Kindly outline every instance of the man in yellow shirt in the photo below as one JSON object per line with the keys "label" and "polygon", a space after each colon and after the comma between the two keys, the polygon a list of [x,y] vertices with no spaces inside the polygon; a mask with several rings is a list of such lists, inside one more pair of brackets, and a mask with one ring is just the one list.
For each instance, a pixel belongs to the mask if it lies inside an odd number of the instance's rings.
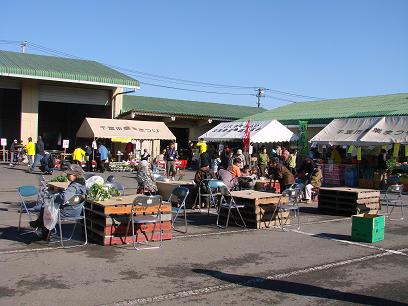
{"label": "man in yellow shirt", "polygon": [[84,159],[84,157],[86,153],[81,147],[79,147],[75,149],[72,155],[72,156],[74,163],[81,165],[81,163]]}
{"label": "man in yellow shirt", "polygon": [[[199,155],[198,164],[199,162],[198,168],[201,169],[202,159],[207,159],[209,163],[210,161],[207,155],[209,154],[202,155],[202,154],[207,152],[207,145],[204,139],[202,138],[200,138],[198,143],[195,146],[199,148]],[[203,156],[204,158],[201,157]]]}
{"label": "man in yellow shirt", "polygon": [[31,167],[34,161],[35,150],[35,146],[33,142],[32,141],[32,137],[29,137],[28,140],[28,144],[24,147],[27,153],[28,157],[28,162],[29,160],[28,166]]}

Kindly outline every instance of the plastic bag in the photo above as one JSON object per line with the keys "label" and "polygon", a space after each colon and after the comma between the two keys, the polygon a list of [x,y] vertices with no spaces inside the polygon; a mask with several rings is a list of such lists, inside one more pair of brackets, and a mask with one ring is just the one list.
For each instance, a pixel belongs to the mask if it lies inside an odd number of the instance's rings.
{"label": "plastic bag", "polygon": [[54,198],[55,200],[55,196],[50,196],[48,197],[44,197],[43,201],[44,205],[43,222],[46,229],[50,230],[54,229],[58,219],[58,215],[59,205],[55,203]]}
{"label": "plastic bag", "polygon": [[86,185],[86,189],[88,190],[96,183],[103,185],[104,183],[104,179],[100,176],[96,176],[96,175],[87,179],[85,183]]}

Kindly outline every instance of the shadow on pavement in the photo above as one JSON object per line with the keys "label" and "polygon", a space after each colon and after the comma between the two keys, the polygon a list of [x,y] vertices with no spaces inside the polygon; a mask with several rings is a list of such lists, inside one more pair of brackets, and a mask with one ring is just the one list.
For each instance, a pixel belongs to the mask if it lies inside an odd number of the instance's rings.
{"label": "shadow on pavement", "polygon": [[350,235],[333,234],[331,233],[321,233],[313,235],[313,237],[321,238],[326,239],[333,239],[342,240],[351,241],[351,239]]}
{"label": "shadow on pavement", "polygon": [[353,303],[365,305],[407,305],[407,304],[382,298],[375,297],[361,294],[351,293],[305,284],[281,280],[270,280],[265,278],[233,274],[225,273],[218,271],[203,269],[193,269],[192,271],[200,274],[204,274],[223,281],[232,283],[243,286],[264,290],[274,291],[278,293],[294,294],[296,295],[314,297]]}

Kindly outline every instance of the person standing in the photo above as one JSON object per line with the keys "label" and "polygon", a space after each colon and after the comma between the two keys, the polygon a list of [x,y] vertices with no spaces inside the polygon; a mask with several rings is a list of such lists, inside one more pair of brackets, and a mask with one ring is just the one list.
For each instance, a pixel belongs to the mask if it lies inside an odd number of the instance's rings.
{"label": "person standing", "polygon": [[35,152],[34,161],[30,169],[31,172],[33,172],[38,162],[39,164],[44,156],[44,143],[41,136],[38,136],[38,138],[37,142],[35,146]]}
{"label": "person standing", "polygon": [[17,160],[16,155],[18,143],[16,139],[11,143],[10,147],[9,152],[10,150],[10,166],[12,166],[14,165],[14,161]]}
{"label": "person standing", "polygon": [[204,153],[207,152],[207,145],[206,141],[202,138],[200,138],[198,143],[196,145],[199,149],[199,155],[198,164],[199,162],[198,169],[202,168],[201,167],[201,163],[203,159],[207,157],[207,155],[203,158],[200,156]]}
{"label": "person standing", "polygon": [[297,151],[294,149],[292,149],[290,154],[289,155],[287,160],[287,164],[289,169],[292,173],[292,174],[296,174],[296,169]]}
{"label": "person standing", "polygon": [[132,142],[128,142],[126,145],[125,149],[127,160],[130,161],[132,159],[133,155],[133,144]]}
{"label": "person standing", "polygon": [[166,172],[167,176],[171,178],[171,180],[174,180],[176,173],[176,167],[177,151],[176,151],[174,143],[171,143],[169,147],[169,148],[166,149],[166,153],[164,155],[164,159],[166,162]]}
{"label": "person standing", "polygon": [[32,137],[29,137],[28,139],[28,143],[25,147],[26,153],[27,151],[28,161],[28,165],[31,169],[32,164],[33,165],[35,153],[35,146],[33,142],[32,141]]}
{"label": "person standing", "polygon": [[281,157],[284,164],[288,164],[287,163],[289,156],[290,153],[289,152],[284,146],[282,149],[282,152]]}
{"label": "person standing", "polygon": [[99,144],[98,149],[98,168],[101,172],[102,174],[105,170],[105,164],[107,163],[108,157],[108,151],[106,147],[102,144]]}
{"label": "person standing", "polygon": [[241,170],[245,165],[246,167],[247,162],[246,164],[246,159],[243,153],[242,149],[238,149],[236,154],[235,157],[235,158],[239,158],[241,161],[241,165],[240,163]]}
{"label": "person standing", "polygon": [[84,158],[86,154],[85,150],[84,150],[80,147],[79,147],[75,149],[72,155],[74,164],[78,164],[81,165]]}
{"label": "person standing", "polygon": [[262,147],[258,157],[258,161],[259,175],[260,177],[264,177],[266,174],[266,170],[268,166],[269,162],[269,156],[268,156],[266,147]]}
{"label": "person standing", "polygon": [[323,178],[320,164],[316,163],[316,168],[314,169],[310,178],[310,181],[306,184],[305,189],[305,198],[307,201],[307,203],[311,203],[312,197],[312,189],[321,187]]}
{"label": "person standing", "polygon": [[144,160],[148,161],[150,157],[150,154],[149,154],[147,149],[145,148],[142,155],[141,154],[141,158],[142,162]]}

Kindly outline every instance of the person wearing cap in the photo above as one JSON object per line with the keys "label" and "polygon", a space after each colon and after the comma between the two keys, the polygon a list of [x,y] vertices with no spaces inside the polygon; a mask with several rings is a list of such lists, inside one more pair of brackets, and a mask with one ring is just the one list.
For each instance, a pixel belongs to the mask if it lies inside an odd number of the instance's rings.
{"label": "person wearing cap", "polygon": [[[75,196],[86,196],[86,189],[85,180],[83,176],[84,172],[80,166],[76,164],[70,164],[68,168],[65,172],[67,178],[70,183],[66,190],[59,192],[54,198],[54,204],[58,204],[60,209],[60,213],[61,217],[69,217],[73,218],[81,216],[84,201],[78,204],[74,205],[70,205],[69,201]],[[44,226],[43,220],[44,208],[42,208],[40,213],[38,219],[30,222],[30,226],[34,228],[41,228],[42,232],[42,238],[46,240],[49,235],[49,231]]]}
{"label": "person wearing cap", "polygon": [[[209,164],[207,160],[204,160],[201,165],[202,166],[195,174],[194,181],[195,185],[196,183],[197,193],[199,188],[202,190],[200,190],[201,194],[208,194],[209,192],[208,186],[205,184],[201,184],[204,180],[213,179],[215,178],[213,174],[210,169]],[[199,209],[201,204],[204,208],[204,205],[208,205],[209,201],[209,197],[207,196],[202,196],[201,199],[205,203],[198,203],[192,207],[194,208],[192,209]]]}
{"label": "person wearing cap", "polygon": [[136,178],[138,185],[137,193],[149,194],[153,194],[157,193],[158,189],[156,184],[155,182],[155,178],[152,171],[151,171],[149,163],[145,160],[144,160],[140,162],[137,173],[136,174]]}
{"label": "person wearing cap", "polygon": [[280,161],[279,157],[275,157],[271,160],[270,165],[270,171],[268,168],[268,172],[271,176],[271,173],[269,172],[273,172],[275,177],[279,181],[280,185],[280,190],[281,192],[288,188],[293,184],[295,183],[295,179],[294,176],[289,169],[284,166]]}
{"label": "person wearing cap", "polygon": [[244,154],[243,153],[242,149],[238,149],[236,154],[235,157],[235,158],[239,158],[241,161],[240,168],[243,169],[243,168],[246,164],[246,159]]}

